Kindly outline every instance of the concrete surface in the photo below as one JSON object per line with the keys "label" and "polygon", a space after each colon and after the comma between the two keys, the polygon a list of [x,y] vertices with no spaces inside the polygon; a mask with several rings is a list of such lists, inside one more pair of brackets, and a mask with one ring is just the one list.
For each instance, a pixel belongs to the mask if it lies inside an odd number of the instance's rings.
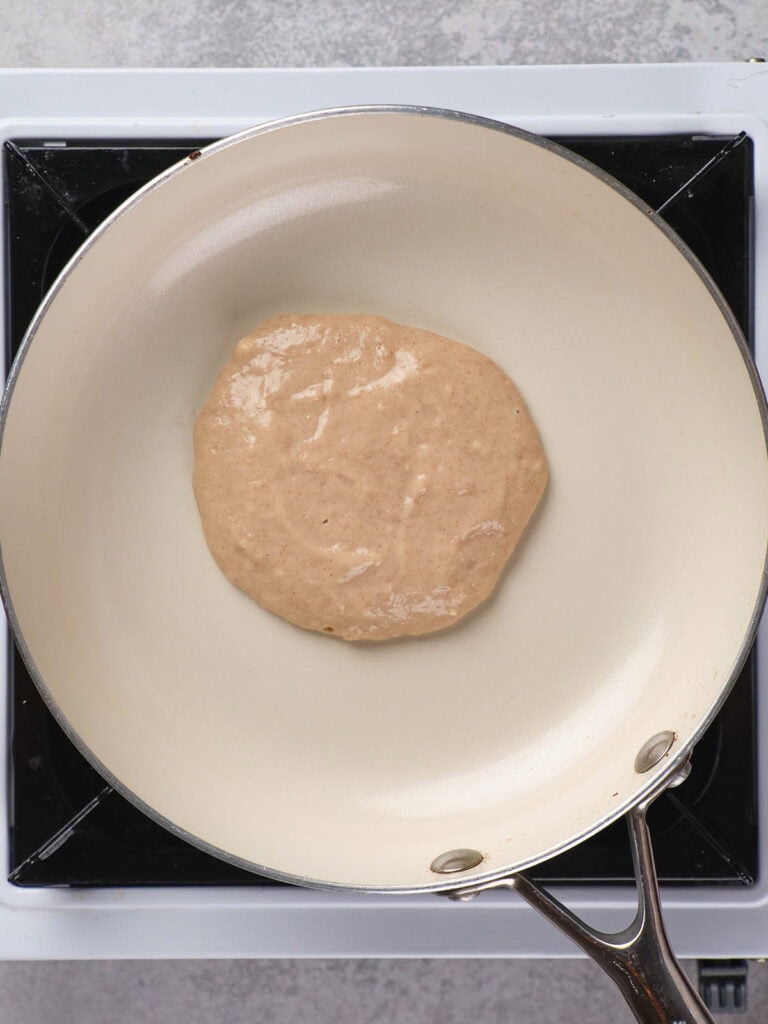
{"label": "concrete surface", "polygon": [[[600,1024],[628,1024],[635,1019],[612,987],[591,964],[569,962],[429,961],[310,961],[94,962],[0,965],[0,1020],[5,1024],[114,1024],[140,1021],[152,1024],[345,1024]],[[768,1016],[768,967],[753,964],[750,981],[751,1009],[739,1016],[718,1015],[717,1020],[734,1024],[764,1024]]]}
{"label": "concrete surface", "polygon": [[[249,0],[132,0],[28,0],[24,3],[1,0],[0,66],[274,66],[549,63],[729,60],[768,55],[768,5],[765,0],[618,0],[612,3],[586,0],[541,3],[536,0]],[[378,961],[0,963],[0,1024],[118,1024],[138,1020],[176,1024],[268,1022],[349,1022],[474,1022],[478,1024],[631,1021],[631,1016],[608,981],[588,962]],[[768,1020],[768,969],[755,963],[750,968],[750,1011],[730,1020],[752,1024]]]}
{"label": "concrete surface", "polygon": [[29,0],[25,3],[1,0],[0,66],[215,66],[473,64],[731,60],[763,55],[768,51],[768,6],[764,0],[555,0],[271,0],[131,0]]}

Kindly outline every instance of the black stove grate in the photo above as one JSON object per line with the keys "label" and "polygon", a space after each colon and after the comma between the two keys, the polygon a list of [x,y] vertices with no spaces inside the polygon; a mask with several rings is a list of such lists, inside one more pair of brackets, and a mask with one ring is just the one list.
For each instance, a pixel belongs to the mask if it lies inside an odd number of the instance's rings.
{"label": "black stove grate", "polygon": [[[107,785],[68,740],[43,703],[12,643],[10,650],[10,768],[9,779],[10,847],[9,880],[21,886],[75,885],[80,886],[279,884],[221,862],[180,840],[142,814]],[[4,151],[6,228],[7,355],[12,358],[38,305],[58,273],[89,232],[138,187],[201,145],[201,140],[129,141],[120,140],[7,142]],[[750,340],[752,332],[752,234],[753,166],[751,140],[742,133],[733,137],[690,136],[572,137],[557,140],[611,173],[662,215],[708,268]],[[721,713],[695,749],[692,774],[682,786],[661,796],[649,814],[659,875],[663,882],[752,885],[758,873],[757,838],[754,659],[750,657]],[[586,842],[531,872],[541,880],[571,884],[628,882],[633,876],[625,827],[620,821]]]}

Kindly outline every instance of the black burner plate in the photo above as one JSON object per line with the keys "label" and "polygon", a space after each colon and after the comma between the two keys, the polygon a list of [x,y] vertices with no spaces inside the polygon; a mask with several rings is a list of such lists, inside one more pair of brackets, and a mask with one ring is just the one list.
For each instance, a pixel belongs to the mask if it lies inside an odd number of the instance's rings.
{"label": "black burner plate", "polygon": [[[10,879],[18,885],[127,886],[173,884],[279,884],[240,870],[195,849],[158,826],[109,788],[67,739],[42,702],[13,644],[10,656]],[[140,142],[121,140],[95,142],[26,140],[6,144],[4,153],[8,316],[6,334],[8,355],[12,358],[41,299],[63,265],[87,235],[111,210],[142,184],[201,145],[201,139]],[[731,138],[695,136],[582,137],[557,140],[615,176],[665,217],[709,270],[750,339],[752,328],[752,275],[751,266],[753,171],[751,140],[741,135]],[[673,883],[752,885],[757,875],[754,661],[750,658],[722,711],[696,749],[692,774],[683,785],[659,798],[650,815],[660,878]],[[532,872],[541,879],[572,884],[625,882],[633,877],[625,827],[621,822]]]}

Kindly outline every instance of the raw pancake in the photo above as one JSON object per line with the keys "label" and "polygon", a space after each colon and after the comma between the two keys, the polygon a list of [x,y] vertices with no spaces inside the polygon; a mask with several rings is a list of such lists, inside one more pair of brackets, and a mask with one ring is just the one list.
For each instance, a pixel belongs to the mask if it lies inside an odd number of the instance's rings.
{"label": "raw pancake", "polygon": [[379,640],[426,633],[453,625],[490,595],[544,492],[548,466],[538,433],[516,386],[494,362],[468,346],[375,316],[287,315],[271,318],[242,340],[220,373],[196,421],[194,431],[194,488],[208,547],[227,578],[265,608],[300,626],[351,640]]}

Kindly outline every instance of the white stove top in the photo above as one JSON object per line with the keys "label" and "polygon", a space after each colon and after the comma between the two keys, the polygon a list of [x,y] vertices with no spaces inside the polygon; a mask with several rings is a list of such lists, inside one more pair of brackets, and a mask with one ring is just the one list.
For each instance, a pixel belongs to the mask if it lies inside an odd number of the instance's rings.
{"label": "white stove top", "polygon": [[[756,209],[755,273],[758,283],[768,275],[768,71],[763,64],[683,65],[225,71],[0,71],[0,142],[8,138],[211,137],[229,134],[265,120],[308,110],[364,103],[410,104],[452,108],[493,117],[542,134],[615,134],[677,132],[725,135],[745,131],[754,141]],[[0,958],[148,957],[350,957],[361,956],[568,957],[582,955],[511,893],[491,893],[461,906],[436,897],[364,897],[286,888],[92,890],[18,889],[4,881],[6,871],[0,871]],[[768,878],[746,890],[664,888],[663,899],[672,946],[681,957],[763,957],[768,955]],[[596,926],[616,931],[634,914],[633,894],[627,890],[588,887],[556,894]],[[758,733],[765,738],[759,753],[759,778],[768,773],[768,666],[759,654],[768,644],[765,619],[758,643]],[[768,372],[768,291],[755,288],[755,359],[765,380]],[[760,787],[761,864],[768,863],[768,787]],[[7,805],[0,802],[0,863],[7,863]],[[0,794],[6,794],[6,757],[0,758]],[[0,737],[6,737],[5,702],[0,700]]]}

